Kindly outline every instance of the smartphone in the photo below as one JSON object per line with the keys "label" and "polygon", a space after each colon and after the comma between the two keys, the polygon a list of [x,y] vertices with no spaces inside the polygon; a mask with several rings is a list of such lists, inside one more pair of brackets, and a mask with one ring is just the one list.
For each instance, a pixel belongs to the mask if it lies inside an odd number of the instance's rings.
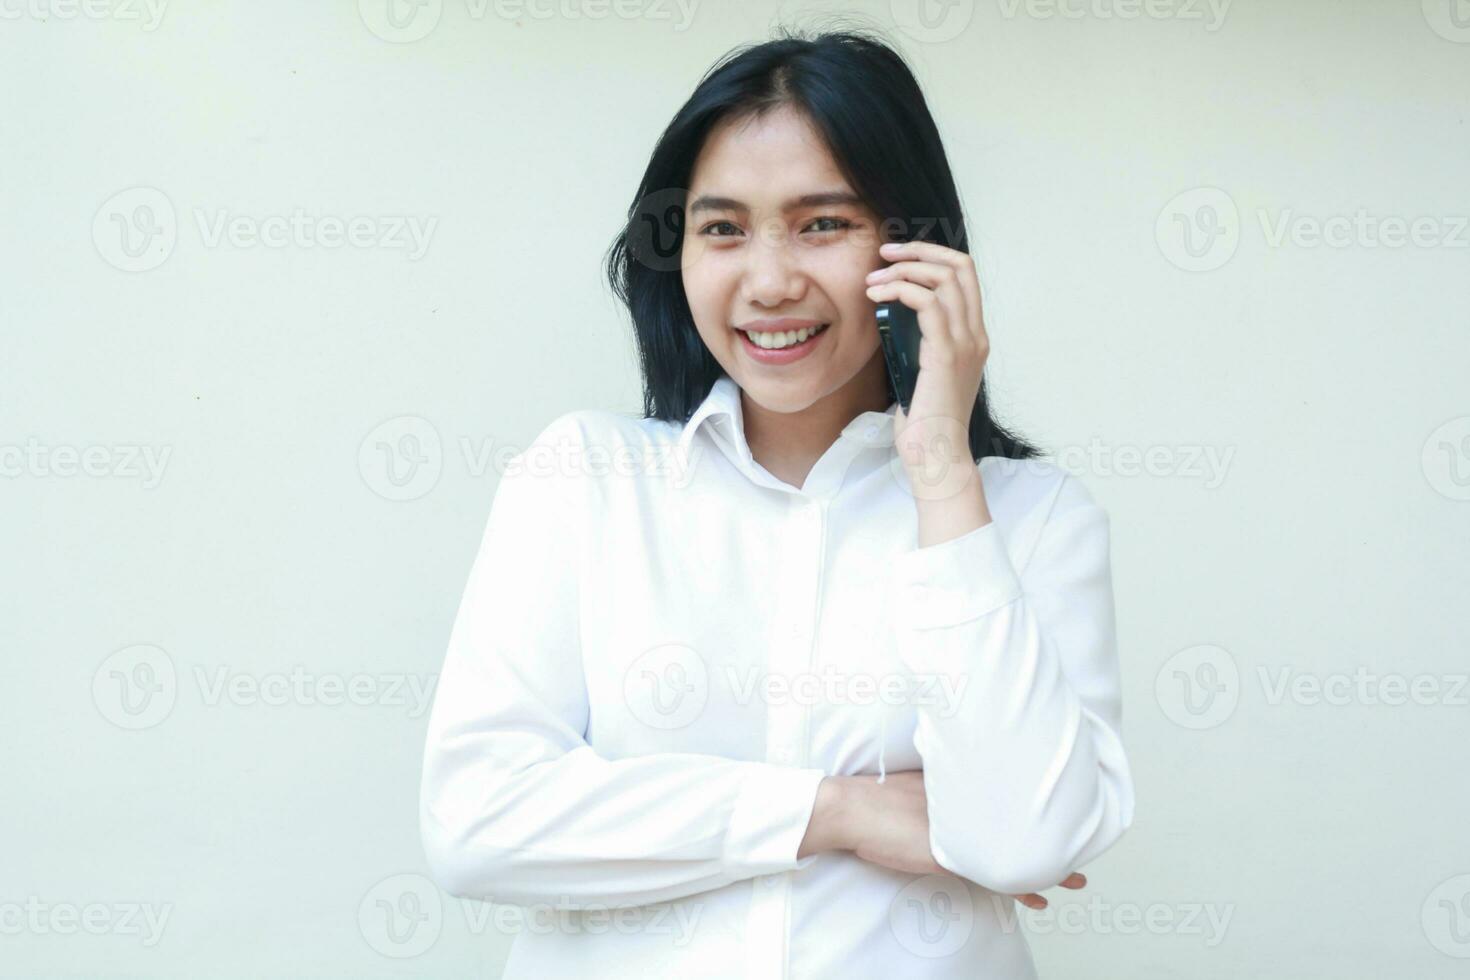
{"label": "smartphone", "polygon": [[878,304],[876,311],[877,326],[886,363],[897,399],[904,412],[908,412],[919,369],[919,352],[921,333],[916,312],[896,300]]}

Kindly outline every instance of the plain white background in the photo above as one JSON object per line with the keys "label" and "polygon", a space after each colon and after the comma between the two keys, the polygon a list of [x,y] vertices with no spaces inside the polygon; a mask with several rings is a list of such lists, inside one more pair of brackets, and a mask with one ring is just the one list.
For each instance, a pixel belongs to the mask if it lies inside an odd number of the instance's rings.
{"label": "plain white background", "polygon": [[[601,280],[601,263],[660,130],[716,57],[828,5],[432,1],[390,17],[385,2],[145,5],[139,0],[0,0],[0,282],[0,712],[5,728],[0,873],[0,974],[7,976],[496,976],[515,918],[438,894],[425,880],[415,812],[425,715],[453,614],[505,459],[560,412],[594,407],[638,415],[640,389],[630,329]],[[971,225],[993,345],[990,375],[1001,415],[1083,477],[1111,512],[1128,743],[1138,787],[1137,823],[1076,893],[1053,889],[1048,913],[1021,913],[1044,977],[1461,977],[1470,956],[1470,799],[1461,758],[1470,724],[1465,608],[1470,527],[1470,340],[1467,336],[1470,5],[1460,0],[1000,1],[852,4],[911,57],[945,137]]]}

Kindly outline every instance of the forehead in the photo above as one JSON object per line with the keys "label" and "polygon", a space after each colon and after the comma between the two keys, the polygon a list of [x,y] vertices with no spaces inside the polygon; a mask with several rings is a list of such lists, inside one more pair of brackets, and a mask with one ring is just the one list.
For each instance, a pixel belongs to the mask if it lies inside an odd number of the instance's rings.
{"label": "forehead", "polygon": [[786,106],[761,115],[723,121],[711,131],[696,161],[691,180],[691,191],[721,193],[752,202],[784,198],[791,190],[831,190],[847,187],[847,183],[819,132],[799,112]]}

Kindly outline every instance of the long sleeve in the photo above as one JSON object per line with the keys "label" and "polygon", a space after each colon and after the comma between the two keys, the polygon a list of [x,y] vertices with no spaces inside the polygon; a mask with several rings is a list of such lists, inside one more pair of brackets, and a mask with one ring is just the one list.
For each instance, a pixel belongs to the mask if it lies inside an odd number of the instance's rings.
{"label": "long sleeve", "polygon": [[1121,737],[1121,696],[1110,566],[1108,515],[1077,479],[1059,471],[1039,507],[1044,519],[1036,535],[1017,534],[1034,543],[1018,572],[995,520],[960,537],[902,554],[894,567],[895,628],[902,658],[914,674],[947,677],[962,692],[957,705],[920,705],[914,742],[924,770],[933,857],[942,867],[996,891],[1015,894],[1051,887],[1111,846],[1132,823],[1135,792]]}
{"label": "long sleeve", "polygon": [[601,757],[585,739],[591,709],[583,673],[578,610],[583,592],[597,590],[596,575],[616,574],[616,569],[589,569],[579,542],[592,530],[590,476],[574,473],[580,454],[551,459],[558,446],[585,443],[585,432],[574,411],[553,421],[503,473],[453,627],[427,730],[420,799],[421,837],[433,879],[450,894],[524,905],[552,902],[564,907],[627,906],[677,899],[746,878],[809,865],[818,855],[796,859],[824,772],[692,753],[662,753],[612,760]]}

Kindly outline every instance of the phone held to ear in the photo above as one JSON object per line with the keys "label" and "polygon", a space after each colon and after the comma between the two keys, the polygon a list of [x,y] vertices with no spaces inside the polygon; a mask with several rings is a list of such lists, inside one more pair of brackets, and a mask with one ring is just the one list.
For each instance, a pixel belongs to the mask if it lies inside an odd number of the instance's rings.
{"label": "phone held to ear", "polygon": [[914,390],[919,369],[919,352],[921,333],[916,312],[896,300],[878,304],[876,311],[877,325],[887,367],[900,406],[907,414]]}

